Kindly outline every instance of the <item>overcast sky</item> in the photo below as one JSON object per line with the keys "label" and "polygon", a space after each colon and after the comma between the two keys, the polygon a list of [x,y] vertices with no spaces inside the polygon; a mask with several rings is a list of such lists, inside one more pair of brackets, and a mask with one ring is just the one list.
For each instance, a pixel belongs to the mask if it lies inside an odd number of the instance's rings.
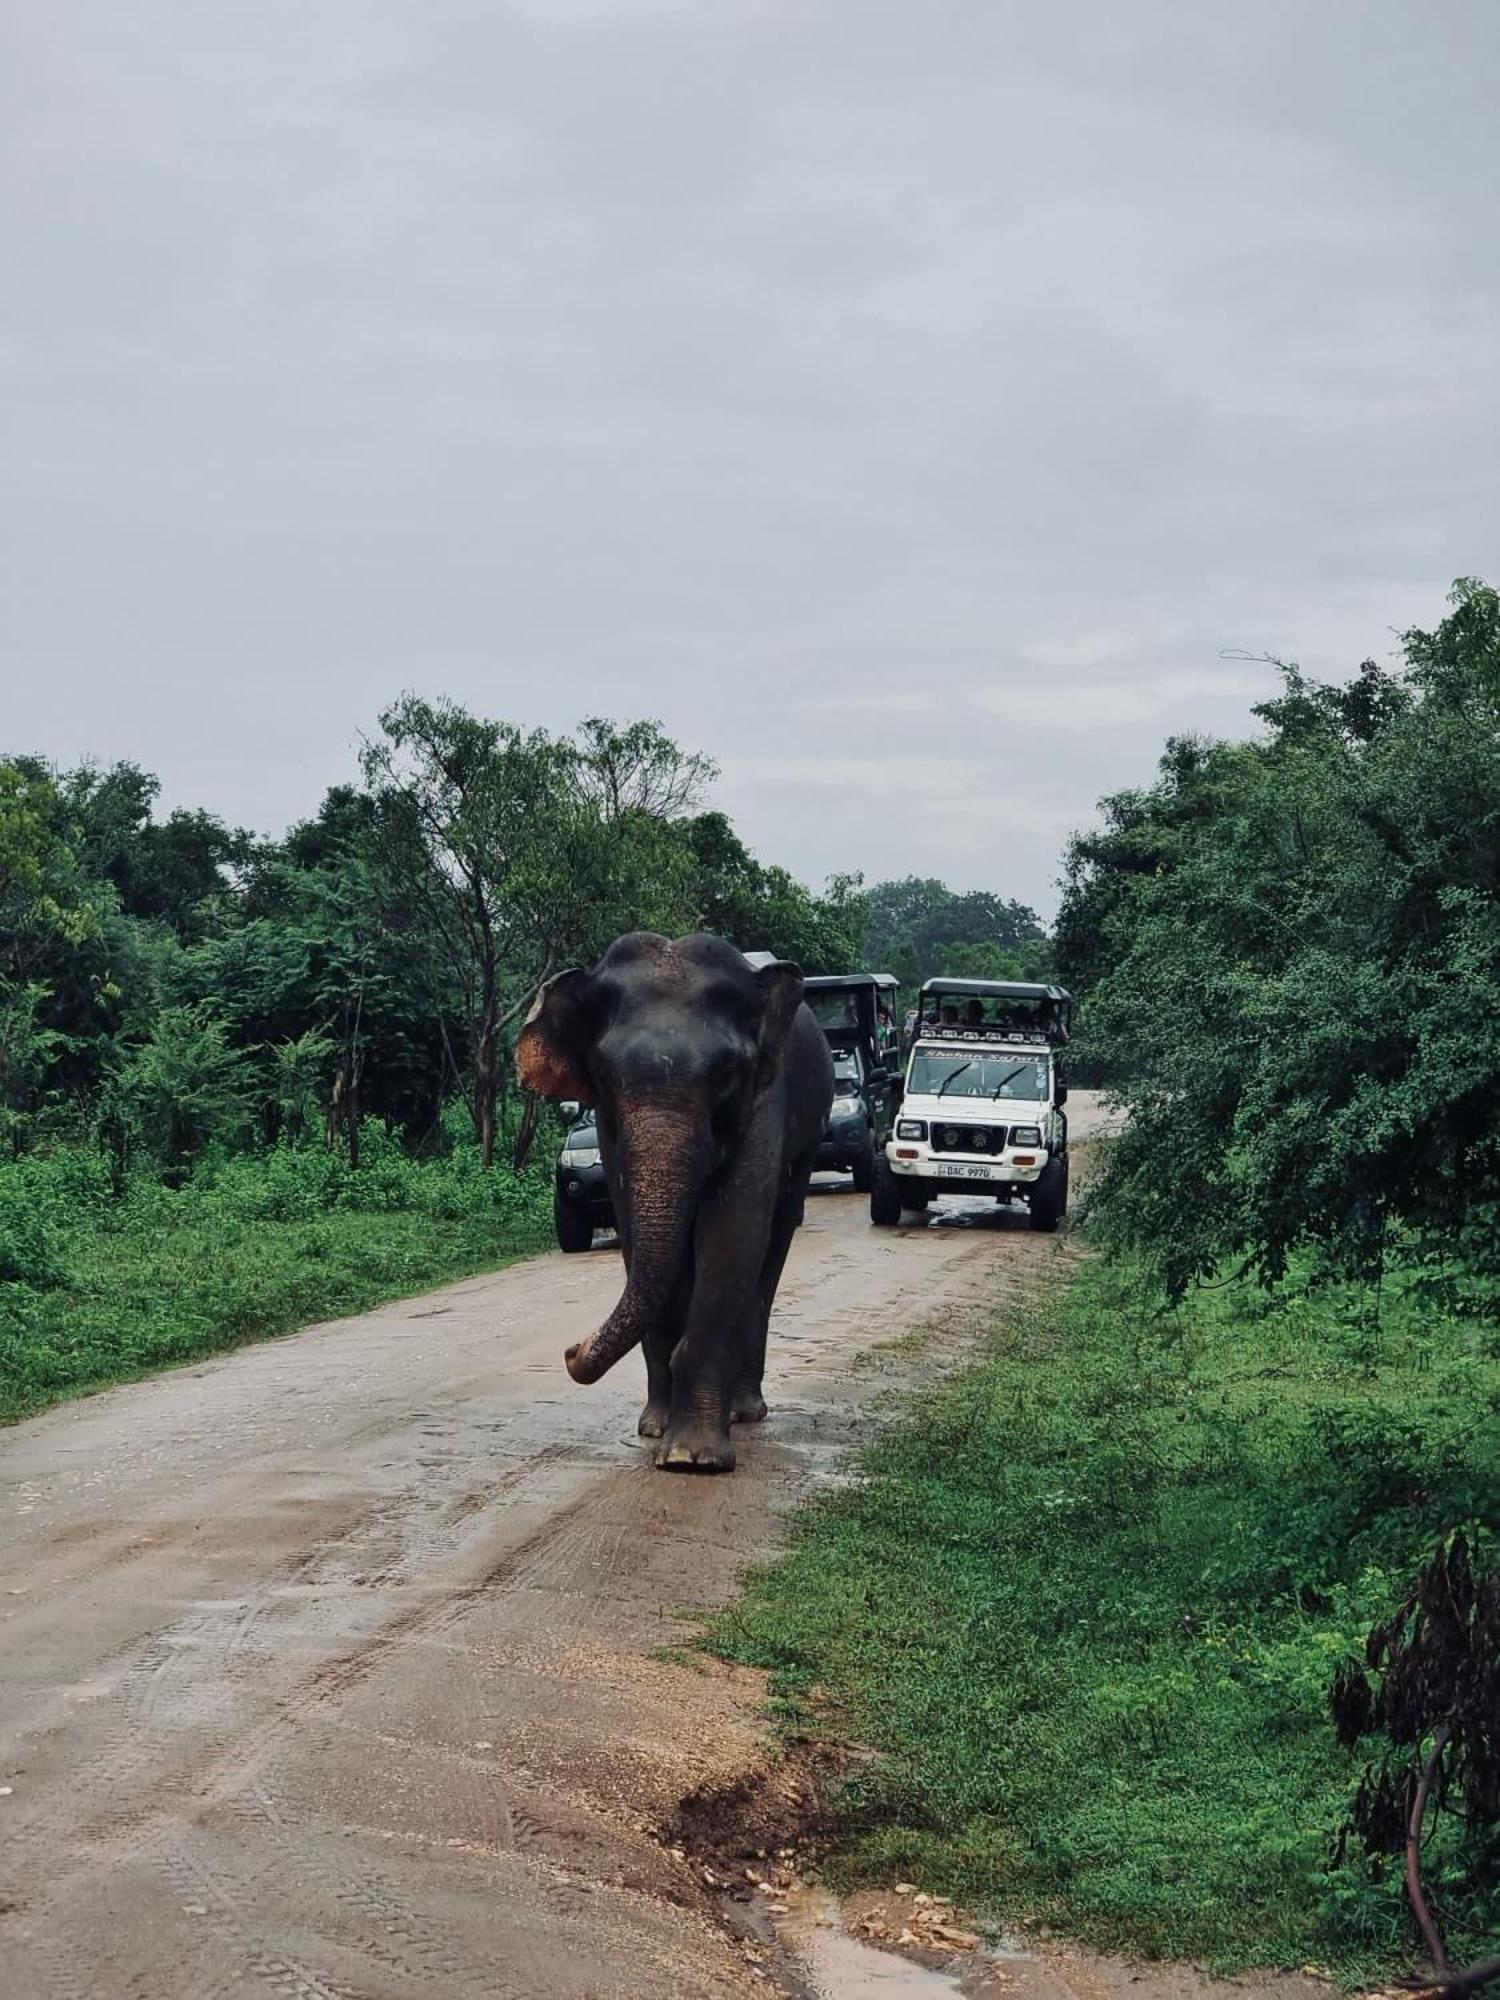
{"label": "overcast sky", "polygon": [[1493,0],[1069,0],[310,0],[20,0],[0,24],[3,749],[140,762],[162,774],[168,803],[200,803],[266,833],[313,810],[385,700],[410,687],[530,725],[649,713],[723,766],[718,796],[757,851],[803,875],[932,873],[1053,907],[1059,846],[1103,792],[1146,779],[1169,731],[1241,732],[1269,674],[1221,653],[1274,651],[1327,675],[1391,652],[1395,628],[1436,621],[1455,574],[1500,575],[1499,5]]}

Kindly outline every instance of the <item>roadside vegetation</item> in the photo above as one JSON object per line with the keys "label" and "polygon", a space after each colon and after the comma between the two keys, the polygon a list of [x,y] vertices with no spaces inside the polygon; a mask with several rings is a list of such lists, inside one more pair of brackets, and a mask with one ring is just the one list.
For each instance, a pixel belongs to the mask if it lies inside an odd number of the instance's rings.
{"label": "roadside vegetation", "polygon": [[0,1421],[14,1419],[57,1399],[420,1291],[542,1248],[551,1241],[550,1180],[544,1170],[484,1175],[474,1148],[460,1145],[444,1158],[413,1161],[378,1127],[368,1126],[359,1171],[323,1148],[278,1146],[261,1154],[212,1157],[178,1187],[138,1173],[116,1192],[105,1161],[85,1148],[59,1148],[0,1168],[0,1245],[6,1273],[0,1292]]}
{"label": "roadside vegetation", "polygon": [[[1400,671],[1365,664],[1345,686],[1316,685],[1291,666],[1248,743],[1170,742],[1155,786],[1105,800],[1100,827],[1073,842],[1055,948],[1058,973],[1083,999],[1083,1037],[1070,1053],[1108,1083],[1130,1115],[1093,1187],[1077,1283],[1022,1323],[998,1326],[981,1357],[868,1451],[853,1485],[803,1518],[788,1553],[716,1627],[722,1649],[770,1669],[791,1714],[876,1752],[839,1798],[832,1868],[852,1882],[908,1876],[1010,1920],[1117,1947],[1237,1966],[1318,1962],[1353,1980],[1410,1968],[1425,1952],[1400,1880],[1406,1815],[1450,1712],[1468,1717],[1463,1783],[1436,1761],[1436,1807],[1425,1817],[1420,1870],[1452,1965],[1493,1946],[1500,1929],[1500,1676],[1473,1664],[1500,1600],[1500,598],[1464,582],[1437,630],[1406,634]],[[1378,1695],[1371,1681],[1411,1641],[1406,1681]],[[1455,1620],[1450,1579],[1473,1566],[1476,1601]],[[1433,1670],[1445,1617],[1456,1663]]]}
{"label": "roadside vegetation", "polygon": [[[1074,1285],[997,1328],[981,1359],[922,1401],[861,1457],[855,1482],[802,1517],[789,1551],[714,1628],[719,1650],[771,1671],[784,1722],[871,1747],[879,1754],[837,1795],[831,1871],[843,1885],[910,1879],[1019,1928],[1045,1926],[1101,1947],[1243,1967],[1317,1962],[1350,1979],[1373,1977],[1411,1956],[1398,1861],[1335,1851],[1365,1754],[1340,1747],[1329,1719],[1329,1680],[1394,1606],[1444,1530],[1466,1521],[1491,1553],[1500,1512],[1500,1355],[1492,1326],[1432,1312],[1406,1273],[1391,1283],[1378,1329],[1359,1290],[1292,1281],[1273,1299],[1245,1281],[1160,1313],[1138,1262],[1086,1259]],[[1445,1891],[1451,1953],[1475,1948],[1500,1925],[1500,1893],[1477,1886],[1450,1830],[1429,1868]]]}

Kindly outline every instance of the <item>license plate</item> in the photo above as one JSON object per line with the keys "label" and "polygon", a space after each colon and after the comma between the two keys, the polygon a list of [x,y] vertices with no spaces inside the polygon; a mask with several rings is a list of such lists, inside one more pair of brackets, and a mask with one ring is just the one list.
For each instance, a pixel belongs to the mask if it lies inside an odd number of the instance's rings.
{"label": "license plate", "polygon": [[944,1162],[939,1166],[937,1162],[933,1162],[933,1166],[944,1177],[976,1179],[988,1180],[991,1176],[991,1170],[987,1165],[976,1163]]}

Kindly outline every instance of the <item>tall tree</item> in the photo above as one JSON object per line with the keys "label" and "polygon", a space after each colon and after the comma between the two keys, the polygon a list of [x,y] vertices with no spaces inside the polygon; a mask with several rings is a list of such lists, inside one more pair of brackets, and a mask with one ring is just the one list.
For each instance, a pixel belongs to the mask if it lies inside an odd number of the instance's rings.
{"label": "tall tree", "polygon": [[64,810],[76,829],[80,856],[91,873],[113,884],[126,915],[162,922],[187,941],[224,922],[232,868],[248,861],[253,845],[248,835],[226,827],[216,816],[200,810],[175,810],[162,822],[152,817],[161,781],[124,760],[104,770],[87,765],[61,775],[59,790]]}
{"label": "tall tree", "polygon": [[[868,922],[863,942],[864,962],[873,969],[891,969],[907,984],[916,984],[938,973],[954,971],[951,946],[990,948],[999,953],[1014,954],[1040,941],[1045,935],[1033,909],[987,891],[955,892],[938,879],[911,877],[878,884],[868,892]],[[1012,972],[998,973],[984,976],[1018,976]],[[1008,966],[1017,961],[1008,956],[1003,962]]]}
{"label": "tall tree", "polygon": [[466,1063],[452,1052],[486,1168],[494,1162],[501,1028],[528,1005],[535,988],[554,968],[550,950],[536,962],[535,942],[551,932],[550,911],[565,891],[566,822],[574,799],[574,750],[544,735],[476,718],[456,704],[408,696],[381,713],[382,739],[366,745],[361,764],[377,805],[376,825],[382,863],[407,900],[411,919],[421,925],[435,961],[461,998],[467,1046]]}
{"label": "tall tree", "polygon": [[1408,632],[1401,675],[1366,665],[1343,687],[1322,687],[1287,667],[1281,694],[1260,708],[1265,737],[1239,745],[1170,744],[1155,788],[1106,801],[1104,828],[1075,842],[1059,933],[1065,961],[1089,977],[1084,1048],[1105,1064],[1132,1115],[1112,1153],[1099,1204],[1107,1225],[1155,1258],[1176,1292],[1232,1255],[1274,1280],[1300,1245],[1344,1271],[1379,1273],[1392,1232],[1438,1259],[1459,1248],[1470,1263],[1500,1273],[1500,773],[1500,597],[1469,580],[1455,587],[1451,613],[1434,632]]}
{"label": "tall tree", "polygon": [[683,751],[653,719],[642,719],[623,726],[605,718],[589,717],[576,730],[579,795],[596,806],[601,819],[612,825],[639,814],[661,822],[680,819],[699,806],[706,788],[718,774],[717,766],[708,757]]}
{"label": "tall tree", "polygon": [[859,877],[850,875],[832,877],[819,898],[781,868],[764,866],[748,851],[723,812],[708,812],[686,823],[685,834],[692,861],[693,923],[722,936],[743,950],[765,949],[800,965],[806,973],[827,973],[860,969],[860,940],[865,926],[865,898]]}
{"label": "tall tree", "polygon": [[123,1014],[120,958],[129,954],[130,940],[122,935],[115,892],[89,874],[61,794],[51,774],[35,759],[0,761],[0,1128],[13,1150],[26,1145],[46,1104],[97,1083],[105,1038],[120,1026]]}

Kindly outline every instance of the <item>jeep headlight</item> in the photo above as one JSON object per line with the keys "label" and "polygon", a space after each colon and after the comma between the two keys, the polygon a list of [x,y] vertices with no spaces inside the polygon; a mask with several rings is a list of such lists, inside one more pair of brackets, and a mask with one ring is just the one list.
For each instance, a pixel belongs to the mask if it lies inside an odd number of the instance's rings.
{"label": "jeep headlight", "polygon": [[895,1129],[897,1138],[907,1140],[925,1140],[928,1132],[927,1121],[918,1119],[898,1119]]}
{"label": "jeep headlight", "polygon": [[1040,1128],[1036,1126],[1015,1126],[1011,1132],[1011,1146],[1026,1146],[1030,1147],[1041,1146],[1042,1136]]}
{"label": "jeep headlight", "polygon": [[598,1164],[601,1156],[597,1146],[590,1148],[565,1151],[562,1156],[563,1166],[576,1170],[592,1167]]}

